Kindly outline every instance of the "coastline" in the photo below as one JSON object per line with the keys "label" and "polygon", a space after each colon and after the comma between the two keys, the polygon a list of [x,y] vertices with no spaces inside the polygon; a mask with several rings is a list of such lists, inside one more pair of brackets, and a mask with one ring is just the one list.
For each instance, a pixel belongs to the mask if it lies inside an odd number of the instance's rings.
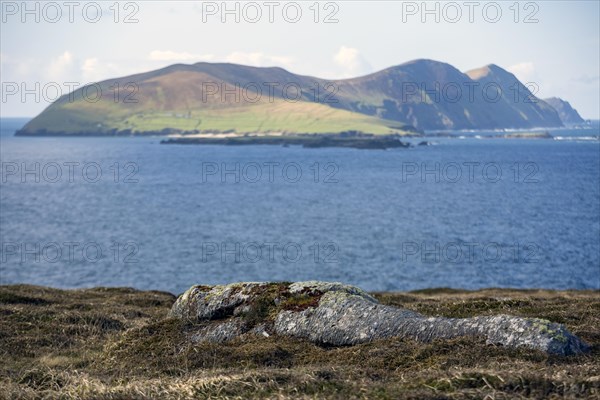
{"label": "coastline", "polygon": [[594,397],[600,392],[600,298],[595,290],[577,291],[487,289],[472,291],[449,289],[428,289],[410,292],[371,293],[382,303],[404,307],[431,316],[462,317],[503,314],[539,317],[562,323],[592,346],[590,354],[562,358],[527,349],[513,349],[487,345],[484,340],[463,338],[423,343],[400,339],[388,339],[347,347],[324,347],[298,339],[275,337],[238,340],[224,343],[185,343],[182,332],[191,327],[189,323],[165,318],[176,296],[166,292],[137,290],[129,288],[99,288],[64,290],[28,285],[0,286],[0,364],[0,398],[60,397],[75,398],[196,398],[200,397],[289,398],[307,397],[330,398],[384,397],[403,398],[486,397]]}

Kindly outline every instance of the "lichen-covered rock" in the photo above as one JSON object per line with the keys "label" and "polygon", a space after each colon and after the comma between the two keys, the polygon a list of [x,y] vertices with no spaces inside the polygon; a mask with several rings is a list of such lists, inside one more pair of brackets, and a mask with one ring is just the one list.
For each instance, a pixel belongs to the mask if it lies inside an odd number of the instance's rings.
{"label": "lichen-covered rock", "polygon": [[246,304],[251,304],[256,300],[256,296],[264,291],[264,288],[273,285],[265,282],[248,282],[227,285],[211,286],[197,285],[192,287],[177,299],[170,312],[170,316],[181,318],[205,320],[220,319],[233,315],[235,310],[241,305]]}
{"label": "lichen-covered rock", "polygon": [[222,342],[227,341],[244,334],[244,326],[242,321],[235,319],[231,319],[218,323],[208,324],[199,326],[194,333],[189,338],[194,342],[210,341],[211,342]]}
{"label": "lichen-covered rock", "polygon": [[404,337],[426,342],[440,338],[451,338],[461,336],[484,336],[489,343],[515,347],[523,346],[541,350],[548,353],[565,355],[582,353],[588,350],[588,346],[562,326],[542,319],[513,317],[505,315],[487,316],[460,319],[435,317],[427,317],[412,311],[380,304],[377,300],[359,288],[339,283],[310,281],[287,284],[283,283],[253,282],[214,286],[194,286],[179,297],[170,312],[169,316],[204,322],[191,339],[197,341],[224,341],[247,333],[268,336],[273,334],[305,338],[316,343],[335,345],[352,345],[381,338]]}

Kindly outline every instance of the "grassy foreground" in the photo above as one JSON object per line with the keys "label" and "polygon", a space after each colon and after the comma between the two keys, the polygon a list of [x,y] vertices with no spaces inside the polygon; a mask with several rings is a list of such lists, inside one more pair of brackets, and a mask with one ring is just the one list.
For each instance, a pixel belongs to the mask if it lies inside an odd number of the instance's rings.
{"label": "grassy foreground", "polygon": [[495,398],[598,398],[600,394],[600,296],[598,291],[524,291],[493,289],[472,292],[438,289],[404,293],[376,293],[382,303],[405,307],[431,316],[464,317],[505,313],[520,316],[544,318],[561,323],[592,346],[591,354],[572,357],[549,356],[538,351],[487,346],[483,339],[453,339],[424,344],[398,339],[383,340],[351,347],[326,348],[301,340],[274,337],[237,340],[224,344],[187,344],[183,335],[194,327],[164,317],[176,297],[169,293],[118,288],[99,288],[69,291],[26,285],[0,286],[0,399],[119,399],[272,398]]}

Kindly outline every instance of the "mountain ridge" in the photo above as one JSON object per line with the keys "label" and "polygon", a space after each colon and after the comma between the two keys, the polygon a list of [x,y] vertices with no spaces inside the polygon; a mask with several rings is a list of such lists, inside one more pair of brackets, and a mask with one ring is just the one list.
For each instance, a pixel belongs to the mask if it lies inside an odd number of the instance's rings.
{"label": "mountain ridge", "polygon": [[544,101],[554,108],[558,113],[561,120],[565,125],[570,124],[582,124],[586,122],[575,109],[571,105],[569,102],[557,97],[545,98]]}
{"label": "mountain ridge", "polygon": [[[400,134],[413,133],[417,130],[489,129],[557,127],[564,125],[557,111],[543,100],[539,99],[511,73],[494,64],[463,72],[449,64],[429,59],[416,59],[359,77],[334,80],[296,74],[280,67],[254,67],[237,64],[200,62],[192,64],[174,64],[159,69],[106,80],[80,88],[59,98],[20,130],[18,135],[121,134],[165,134],[169,133],[192,134],[206,133],[261,134],[336,133],[352,130],[376,134]],[[85,93],[93,86],[103,92],[101,98],[90,102]],[[111,89],[116,85],[121,89],[119,102],[113,101]]]}

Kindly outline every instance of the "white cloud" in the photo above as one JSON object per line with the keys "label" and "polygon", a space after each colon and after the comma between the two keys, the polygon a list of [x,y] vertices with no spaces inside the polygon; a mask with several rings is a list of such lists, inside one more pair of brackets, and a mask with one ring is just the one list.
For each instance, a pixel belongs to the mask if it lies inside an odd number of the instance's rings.
{"label": "white cloud", "polygon": [[533,81],[536,76],[536,70],[533,62],[521,62],[523,63],[516,64],[508,67],[507,70],[514,74],[521,82],[528,82]]}
{"label": "white cloud", "polygon": [[19,59],[12,57],[6,53],[0,53],[0,61],[2,73],[2,81],[17,80],[23,81],[26,80],[31,80],[31,74],[37,71],[32,67],[37,64],[31,59]]}
{"label": "white cloud", "polygon": [[333,58],[338,67],[341,69],[340,77],[354,77],[372,72],[372,67],[356,48],[342,46],[334,56]]}
{"label": "white cloud", "polygon": [[570,81],[586,85],[598,84],[599,81],[600,83],[600,76],[598,75],[592,75],[584,74],[575,78],[571,78]]}
{"label": "white cloud", "polygon": [[85,59],[81,67],[82,72],[84,77],[87,77],[91,75],[95,75],[98,69],[99,64],[97,58],[87,58],[89,59]]}
{"label": "white cloud", "polygon": [[108,62],[102,62],[97,58],[86,58],[81,65],[81,76],[86,83],[91,82],[96,82],[122,75],[129,72],[133,73],[142,71],[125,71],[116,64]]}
{"label": "white cloud", "polygon": [[66,51],[60,55],[52,60],[50,62],[46,70],[46,78],[52,81],[59,82],[73,80],[76,69],[75,60],[73,56],[69,51]]}
{"label": "white cloud", "polygon": [[164,51],[159,50],[155,50],[150,52],[149,59],[153,61],[169,61],[173,62],[177,61],[181,62],[188,61],[192,61],[196,62],[201,61],[210,61],[214,59],[214,55],[210,54],[194,54],[186,52],[177,52],[168,50]]}

